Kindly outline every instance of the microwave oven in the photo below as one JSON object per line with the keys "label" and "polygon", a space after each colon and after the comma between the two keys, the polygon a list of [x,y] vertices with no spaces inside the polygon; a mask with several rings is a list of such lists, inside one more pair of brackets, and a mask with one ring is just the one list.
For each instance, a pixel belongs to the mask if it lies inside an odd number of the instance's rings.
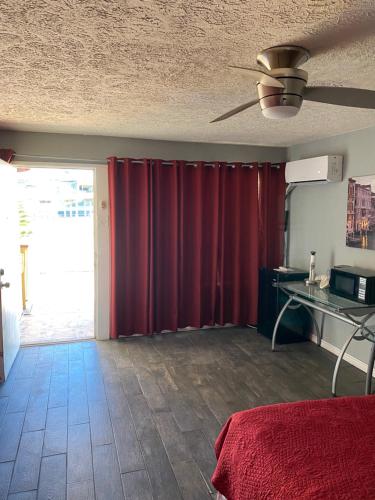
{"label": "microwave oven", "polygon": [[366,304],[375,304],[375,271],[368,270],[356,267],[348,266],[336,266],[331,269],[330,284],[330,291],[337,295]]}

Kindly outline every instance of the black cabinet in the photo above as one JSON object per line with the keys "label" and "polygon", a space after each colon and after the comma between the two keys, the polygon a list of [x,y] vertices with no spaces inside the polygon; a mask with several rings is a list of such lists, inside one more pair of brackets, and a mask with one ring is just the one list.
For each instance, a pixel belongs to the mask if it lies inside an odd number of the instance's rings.
{"label": "black cabinet", "polygon": [[[288,297],[281,289],[273,286],[273,283],[289,281],[301,281],[308,277],[308,272],[301,270],[296,270],[287,273],[263,268],[260,270],[259,283],[258,332],[272,339],[273,329],[279,313],[286,302]],[[278,329],[277,338],[277,343],[282,344],[304,341],[308,340],[307,336],[311,330],[311,317],[304,307],[301,306],[295,309],[287,310],[284,314]]]}

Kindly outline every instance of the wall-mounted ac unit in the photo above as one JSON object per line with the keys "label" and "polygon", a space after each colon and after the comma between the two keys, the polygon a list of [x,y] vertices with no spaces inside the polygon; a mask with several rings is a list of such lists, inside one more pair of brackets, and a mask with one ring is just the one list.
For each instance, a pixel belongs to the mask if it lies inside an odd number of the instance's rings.
{"label": "wall-mounted ac unit", "polygon": [[336,182],[342,181],[342,163],[343,157],[335,155],[336,156],[323,156],[312,158],[288,162],[286,164],[285,174],[286,182],[290,184],[304,184]]}

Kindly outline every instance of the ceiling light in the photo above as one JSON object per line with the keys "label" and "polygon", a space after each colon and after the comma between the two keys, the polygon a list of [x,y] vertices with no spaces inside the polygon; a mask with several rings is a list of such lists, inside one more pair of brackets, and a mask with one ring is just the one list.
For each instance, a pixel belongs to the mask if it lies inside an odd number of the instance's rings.
{"label": "ceiling light", "polygon": [[294,116],[298,113],[299,109],[299,107],[287,105],[282,105],[280,106],[275,106],[267,108],[262,109],[263,116],[270,119],[282,119],[289,118]]}

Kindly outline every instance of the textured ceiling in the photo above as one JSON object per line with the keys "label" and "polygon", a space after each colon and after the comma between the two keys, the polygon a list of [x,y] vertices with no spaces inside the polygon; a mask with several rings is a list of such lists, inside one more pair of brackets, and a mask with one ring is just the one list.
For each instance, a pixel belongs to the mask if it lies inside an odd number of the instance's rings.
{"label": "textured ceiling", "polygon": [[375,125],[375,111],[359,110],[316,103],[305,102],[298,116],[288,120],[275,121],[265,120],[257,106],[222,123],[208,124],[214,117],[256,96],[255,82],[245,75],[227,69],[228,64],[254,65],[257,52],[266,47],[283,43],[301,44],[312,51],[313,57],[302,67],[309,72],[310,85],[332,84],[375,89],[375,4],[373,0],[140,0],[2,0],[0,12],[0,127],[6,129],[119,136],[175,140],[272,145],[290,145]]}

